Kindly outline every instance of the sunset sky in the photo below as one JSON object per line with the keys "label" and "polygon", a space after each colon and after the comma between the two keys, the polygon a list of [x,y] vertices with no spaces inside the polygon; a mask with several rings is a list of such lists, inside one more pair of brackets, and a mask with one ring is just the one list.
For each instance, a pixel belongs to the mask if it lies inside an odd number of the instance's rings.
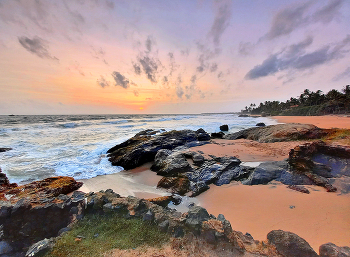
{"label": "sunset sky", "polygon": [[350,0],[313,0],[309,1],[271,0],[232,1],[180,0],[134,0],[0,0],[0,114],[89,114],[234,112],[241,110],[247,105],[267,100],[286,100],[299,95],[306,88],[315,91],[319,89],[326,92],[333,88],[340,90],[350,82]]}

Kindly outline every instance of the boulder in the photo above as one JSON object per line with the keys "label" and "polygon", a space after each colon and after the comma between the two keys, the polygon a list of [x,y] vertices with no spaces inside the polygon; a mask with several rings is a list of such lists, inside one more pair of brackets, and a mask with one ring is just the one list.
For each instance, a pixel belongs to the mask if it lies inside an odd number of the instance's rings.
{"label": "boulder", "polygon": [[242,114],[238,115],[238,117],[249,117],[249,115],[245,114]]}
{"label": "boulder", "polygon": [[225,133],[223,132],[213,132],[215,133],[211,133],[211,138],[213,139],[217,139],[215,138],[219,139],[222,139],[224,137]]}
{"label": "boulder", "polygon": [[115,146],[107,151],[110,162],[114,165],[121,166],[126,169],[130,169],[135,168],[147,162],[153,161],[158,151],[164,149],[172,150],[180,146],[192,147],[199,144],[190,145],[198,141],[203,141],[210,140],[210,135],[206,133],[203,129],[197,131],[187,130],[165,132],[158,135],[150,135],[151,132],[146,132],[144,131],[137,134],[135,136],[120,144]]}
{"label": "boulder", "polygon": [[158,182],[157,187],[161,188],[170,189],[171,193],[182,195],[184,195],[188,192],[190,191],[190,182],[188,178],[184,176],[185,177],[164,177]]}
{"label": "boulder", "polygon": [[350,247],[339,247],[332,243],[326,243],[328,244],[324,244],[319,247],[319,253],[320,257],[350,257]]}
{"label": "boulder", "polygon": [[179,173],[183,173],[192,171],[192,167],[191,166],[188,162],[184,154],[180,152],[173,152],[173,153],[169,155],[162,161],[157,160],[151,168],[152,169],[156,171],[158,175],[167,176],[175,176],[179,174]]}
{"label": "boulder", "polygon": [[262,163],[254,169],[254,170],[250,175],[247,180],[243,181],[242,183],[246,185],[251,185],[266,184],[272,181],[273,180],[280,178],[283,172],[288,170],[288,163],[284,161],[276,161],[274,162],[266,162]]}
{"label": "boulder", "polygon": [[274,230],[269,232],[267,236],[268,242],[276,247],[277,251],[281,254],[286,257],[293,257],[297,256],[310,257],[317,257],[318,255],[312,248],[304,239],[293,233],[281,230]]}
{"label": "boulder", "polygon": [[228,125],[226,123],[225,125],[221,125],[220,128],[221,131],[228,131],[229,129]]}
{"label": "boulder", "polygon": [[203,221],[207,221],[211,218],[210,217],[208,213],[207,210],[202,207],[198,206],[195,206],[190,208],[187,214],[186,221],[186,225],[196,228],[201,226]]}
{"label": "boulder", "polygon": [[230,140],[241,139],[245,139],[254,140],[260,142],[277,142],[297,140],[318,139],[323,137],[329,134],[332,130],[321,129],[313,125],[309,124],[304,124],[291,123],[285,124],[272,125],[264,127],[255,127],[247,129],[234,133],[225,135],[224,138]]}
{"label": "boulder", "polygon": [[257,123],[256,126],[259,127],[264,127],[267,125],[265,123],[261,122],[259,123]]}
{"label": "boulder", "polygon": [[0,152],[4,152],[12,150],[12,148],[0,148]]}

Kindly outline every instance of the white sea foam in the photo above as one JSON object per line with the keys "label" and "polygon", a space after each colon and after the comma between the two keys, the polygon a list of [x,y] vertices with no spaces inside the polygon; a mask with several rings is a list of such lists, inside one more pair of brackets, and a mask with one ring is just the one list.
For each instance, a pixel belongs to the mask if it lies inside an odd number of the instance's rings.
{"label": "white sea foam", "polygon": [[231,133],[245,128],[252,127],[259,122],[263,122],[268,125],[277,123],[273,120],[261,117],[257,118],[240,118],[233,114],[206,114],[204,115],[103,115],[49,116],[18,116],[12,117],[0,116],[0,147],[12,147],[11,151],[0,153],[0,163],[2,169],[8,176],[12,182],[18,183],[22,181],[29,181],[58,175],[71,176],[77,179],[90,178],[100,175],[115,173],[121,171],[121,167],[112,166],[106,156],[107,150],[131,137],[140,131],[147,129],[164,129],[168,131],[175,129],[188,129],[195,130],[202,128],[210,133],[219,131],[219,125],[228,124]]}

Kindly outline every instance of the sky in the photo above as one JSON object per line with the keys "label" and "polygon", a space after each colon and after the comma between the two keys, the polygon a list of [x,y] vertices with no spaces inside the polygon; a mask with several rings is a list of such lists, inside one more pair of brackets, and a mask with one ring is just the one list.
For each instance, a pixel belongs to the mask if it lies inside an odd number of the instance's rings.
{"label": "sky", "polygon": [[332,89],[340,90],[350,83],[350,0],[314,0],[302,1],[280,0],[253,0],[249,1],[207,0],[114,0],[0,0],[0,114],[131,114],[153,114],[227,112],[241,111],[246,105],[272,100],[284,101],[301,94],[306,88],[313,91],[321,90],[325,93]]}

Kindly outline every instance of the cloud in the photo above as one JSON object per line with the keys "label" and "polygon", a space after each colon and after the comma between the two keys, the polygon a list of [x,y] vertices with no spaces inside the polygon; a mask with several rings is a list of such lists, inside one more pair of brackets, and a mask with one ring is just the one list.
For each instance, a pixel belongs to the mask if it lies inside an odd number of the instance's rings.
{"label": "cloud", "polygon": [[303,17],[313,2],[309,1],[308,2],[295,6],[289,6],[286,8],[281,10],[273,17],[272,24],[270,30],[267,34],[268,39],[273,39],[283,35],[288,35],[294,30],[307,22],[309,18]]}
{"label": "cloud", "polygon": [[168,54],[170,61],[170,63],[169,68],[170,66],[169,76],[172,76],[173,72],[176,71],[179,66],[179,65],[176,64],[174,54],[171,52],[168,53]]}
{"label": "cloud", "polygon": [[305,48],[312,44],[312,39],[308,38],[300,43],[289,46],[288,48],[283,50],[279,53],[273,54],[263,61],[262,64],[256,66],[252,69],[246,74],[245,79],[256,79],[270,75],[272,75],[280,71],[287,70],[303,70],[313,68],[338,59],[345,57],[345,54],[350,51],[344,48],[350,44],[350,34],[345,39],[337,43],[324,46],[314,51],[309,53],[305,53]]}
{"label": "cloud", "polygon": [[130,87],[130,81],[124,76],[120,73],[116,71],[113,71],[112,76],[115,81],[115,86],[120,86],[126,89]]}
{"label": "cloud", "polygon": [[345,1],[343,0],[332,0],[334,1],[329,1],[329,3],[325,6],[314,13],[312,17],[312,20],[315,22],[329,23],[330,22],[339,14],[339,11],[342,5]]}
{"label": "cloud", "polygon": [[336,76],[331,80],[336,81],[346,78],[350,78],[350,68],[349,66],[346,70]]}
{"label": "cloud", "polygon": [[138,90],[134,90],[134,92],[133,90],[134,96],[138,97],[139,95],[139,91]]}
{"label": "cloud", "polygon": [[97,84],[103,88],[110,86],[110,82],[108,81],[101,75],[99,79],[97,79]]}
{"label": "cloud", "polygon": [[212,50],[203,44],[197,42],[197,48],[200,54],[198,55],[199,66],[196,67],[197,72],[201,73],[205,71],[206,69],[211,67],[210,60],[214,59],[216,57],[221,53],[221,49],[220,48],[216,48],[213,50]]}
{"label": "cloud", "polygon": [[27,37],[23,36],[22,37],[18,37],[19,42],[25,49],[41,58],[46,59],[44,58],[49,59],[57,60],[59,59],[51,55],[48,51],[48,46],[46,42],[47,41],[45,41],[39,37],[36,36],[31,39]]}
{"label": "cloud", "polygon": [[245,56],[247,56],[251,54],[254,48],[254,45],[252,43],[248,42],[240,42],[239,46],[239,50],[238,50],[240,55]]}
{"label": "cloud", "polygon": [[269,39],[273,39],[281,36],[288,35],[298,28],[312,24],[320,22],[324,24],[331,22],[339,13],[340,8],[345,1],[343,0],[336,0],[328,1],[328,4],[320,8],[313,13],[309,14],[307,12],[317,1],[310,0],[304,3],[297,5],[289,6],[277,12],[272,21],[271,27],[269,31],[265,36]]}
{"label": "cloud", "polygon": [[212,38],[215,45],[218,46],[220,43],[220,39],[222,35],[228,26],[229,26],[230,20],[232,13],[232,1],[230,0],[221,0],[215,2],[215,7],[216,9],[214,21],[210,30],[208,34]]}
{"label": "cloud", "polygon": [[141,68],[138,64],[134,63],[133,65],[134,71],[136,75],[140,75],[141,73]]}
{"label": "cloud", "polygon": [[153,83],[157,83],[156,74],[158,67],[158,66],[155,60],[147,56],[143,56],[145,57],[139,57],[138,60],[141,65],[141,66],[143,69],[143,70],[147,76],[147,78]]}
{"label": "cloud", "polygon": [[155,41],[153,37],[152,36],[148,36],[148,37],[145,42],[145,45],[148,52],[151,52],[153,47],[154,44],[155,46]]}
{"label": "cloud", "polygon": [[215,72],[218,68],[218,67],[217,63],[212,63],[212,65],[210,67],[210,72]]}
{"label": "cloud", "polygon": [[184,95],[184,91],[182,85],[181,87],[182,81],[181,75],[179,75],[176,82],[176,86],[175,88],[177,97],[180,99],[182,99],[183,95]]}

